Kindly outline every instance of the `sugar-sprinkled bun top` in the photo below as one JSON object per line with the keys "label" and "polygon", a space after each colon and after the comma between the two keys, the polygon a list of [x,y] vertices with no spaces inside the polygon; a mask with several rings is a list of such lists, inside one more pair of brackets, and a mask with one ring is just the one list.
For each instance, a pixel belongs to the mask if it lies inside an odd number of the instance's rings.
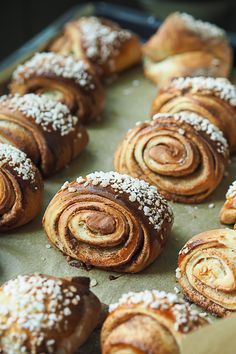
{"label": "sugar-sprinkled bun top", "polygon": [[116,56],[119,52],[120,47],[125,41],[131,37],[131,33],[129,31],[121,29],[121,28],[112,22],[103,20],[96,17],[90,16],[92,17],[84,17],[79,20],[80,28],[84,41],[85,50],[87,57],[91,59],[98,58],[99,63],[102,64],[106,62],[111,56]]}
{"label": "sugar-sprinkled bun top", "polygon": [[82,87],[86,90],[95,90],[95,85],[91,73],[89,69],[89,65],[83,60],[76,60],[71,56],[64,56],[59,54],[53,53],[47,53],[43,52],[41,53],[37,53],[28,61],[22,65],[17,68],[13,74],[13,80],[22,83],[32,76],[36,75],[40,76],[47,75],[52,75],[63,78],[68,79],[72,79]]}
{"label": "sugar-sprinkled bun top", "polygon": [[[169,113],[158,113],[153,116],[153,121],[163,118],[172,118],[178,121],[184,122],[194,127],[197,131],[201,131],[206,133],[212,141],[216,142],[217,146],[217,150],[219,153],[226,154],[228,153],[228,144],[221,131],[214,125],[208,120],[195,113],[186,111],[187,112],[183,111],[183,112],[173,114]],[[183,133],[184,135],[184,131],[183,129]]]}
{"label": "sugar-sprinkled bun top", "polygon": [[78,118],[76,116],[72,116],[67,106],[59,102],[49,99],[44,96],[39,96],[31,93],[23,96],[15,95],[5,95],[0,98],[0,109],[2,107],[7,109],[11,111],[17,111],[21,112],[24,116],[33,118],[36,124],[40,125],[44,131],[49,132],[53,131],[58,132],[63,136],[68,134],[75,129],[78,122]]}
{"label": "sugar-sprinkled bun top", "polygon": [[224,37],[225,35],[225,31],[217,26],[208,22],[203,21],[195,19],[194,17],[186,13],[182,13],[177,12],[175,15],[181,18],[184,22],[187,28],[191,31],[197,34],[203,38],[203,39],[207,39],[220,37]]}
{"label": "sugar-sprinkled bun top", "polygon": [[31,342],[30,348],[32,353],[38,353],[40,348],[45,350],[49,353],[53,353],[55,348],[55,338],[59,336],[54,333],[63,333],[63,331],[68,331],[69,322],[73,312],[80,303],[81,299],[78,293],[78,284],[72,280],[76,278],[64,279],[56,278],[38,274],[32,275],[21,275],[16,278],[5,283],[0,289],[0,349],[9,353],[29,353],[29,343]]}
{"label": "sugar-sprinkled bun top", "polygon": [[180,90],[184,90],[188,89],[195,93],[199,93],[209,91],[209,93],[214,95],[227,102],[232,106],[236,106],[236,89],[234,85],[230,83],[229,79],[223,78],[215,78],[209,77],[200,76],[196,77],[181,77],[173,79],[170,83],[163,87],[163,90],[167,89],[172,88]]}
{"label": "sugar-sprinkled bun top", "polygon": [[35,179],[36,173],[36,169],[33,165],[31,160],[29,159],[25,153],[10,145],[4,144],[0,144],[0,167],[2,168],[7,164],[13,169],[22,180],[33,182]]}
{"label": "sugar-sprinkled bun top", "polygon": [[234,181],[229,187],[227,193],[226,192],[226,197],[230,198],[234,198],[236,195],[236,181]]}
{"label": "sugar-sprinkled bun top", "polygon": [[199,314],[196,310],[192,310],[189,305],[183,300],[179,298],[174,294],[163,291],[151,290],[152,291],[146,290],[145,291],[134,293],[136,292],[131,292],[122,295],[118,302],[109,306],[109,312],[112,312],[124,306],[141,306],[155,311],[155,310],[159,311],[161,315],[165,316],[167,313],[172,317],[174,330],[186,333],[199,326],[203,321],[203,314]]}
{"label": "sugar-sprinkled bun top", "polygon": [[[85,186],[89,185],[98,186],[105,188],[108,187],[112,189],[116,195],[121,195],[124,193],[128,196],[128,200],[132,203],[138,203],[138,209],[143,211],[144,216],[148,218],[149,222],[156,230],[160,230],[161,227],[164,221],[171,223],[173,222],[173,213],[171,208],[166,201],[158,192],[156,187],[150,185],[146,182],[124,174],[120,174],[116,172],[101,172],[92,173],[86,176],[86,178],[81,177],[77,178],[77,183]],[[72,193],[77,191],[76,186],[71,187],[69,182],[65,182],[61,190],[67,189]]]}

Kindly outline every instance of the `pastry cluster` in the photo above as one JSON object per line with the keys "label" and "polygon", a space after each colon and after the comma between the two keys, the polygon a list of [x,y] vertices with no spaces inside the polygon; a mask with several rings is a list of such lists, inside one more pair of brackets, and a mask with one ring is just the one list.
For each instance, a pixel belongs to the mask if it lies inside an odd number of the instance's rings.
{"label": "pastry cluster", "polygon": [[[79,18],[67,24],[62,33],[48,46],[48,52],[37,53],[14,71],[10,85],[10,93],[0,97],[0,233],[28,223],[40,213],[43,201],[43,178],[60,170],[78,156],[88,143],[88,134],[84,125],[97,119],[103,113],[105,100],[104,79],[121,72],[140,62],[144,57],[144,74],[155,83],[163,84],[152,105],[151,118],[136,125],[128,131],[115,152],[114,159],[115,171],[90,173],[73,181],[66,181],[51,200],[44,213],[43,226],[48,239],[55,248],[80,265],[123,273],[139,273],[155,261],[162,251],[170,233],[174,220],[173,211],[167,200],[184,203],[200,203],[213,193],[225,175],[230,155],[236,151],[236,88],[226,79],[232,67],[232,51],[223,30],[214,25],[198,20],[185,13],[174,13],[168,17],[161,27],[142,47],[137,36],[109,20],[92,16]],[[124,293],[117,303],[109,305],[109,313],[102,313],[100,300],[90,291],[89,278],[77,277],[59,278],[41,274],[20,275],[0,286],[0,353],[63,353],[74,354],[98,326],[101,319],[106,317],[101,330],[101,354],[126,353],[179,354],[184,336],[208,323],[204,314],[192,309],[189,304],[172,293],[156,290]],[[221,317],[236,312],[236,230],[219,229],[204,232],[189,239],[179,253],[176,277],[186,299]],[[220,215],[221,223],[236,224],[236,181],[228,189]]]}

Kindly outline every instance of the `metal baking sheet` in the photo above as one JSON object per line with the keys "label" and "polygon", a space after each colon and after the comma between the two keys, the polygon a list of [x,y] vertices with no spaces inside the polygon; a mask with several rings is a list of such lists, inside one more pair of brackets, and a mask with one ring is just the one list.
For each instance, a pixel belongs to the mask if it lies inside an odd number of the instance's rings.
{"label": "metal baking sheet", "polygon": [[[85,175],[96,170],[108,171],[113,169],[113,154],[117,145],[129,128],[133,127],[136,122],[146,120],[149,116],[151,103],[157,93],[157,88],[143,76],[142,67],[138,66],[120,75],[114,82],[107,85],[106,94],[106,106],[101,121],[88,126],[90,141],[85,151],[65,169],[45,181],[44,207],[42,213],[32,222],[12,232],[1,234],[0,239],[0,284],[22,273],[38,272],[60,276],[76,275],[87,276],[97,281],[97,286],[92,289],[104,303],[108,304],[117,300],[122,293],[130,291],[138,291],[155,288],[173,292],[176,285],[175,274],[178,252],[185,242],[192,236],[200,232],[210,229],[223,227],[219,222],[218,216],[228,185],[234,180],[236,172],[236,160],[233,160],[228,170],[229,174],[225,177],[217,190],[203,203],[196,206],[171,203],[175,213],[175,221],[172,233],[163,252],[155,262],[142,273],[130,275],[126,274],[111,280],[111,275],[117,274],[95,269],[88,271],[70,266],[64,256],[57,250],[53,248],[48,248],[48,242],[41,225],[42,216],[45,209],[52,197],[66,180],[72,180],[81,175]],[[144,39],[154,31],[154,26],[158,26],[159,22],[152,18],[125,10],[118,7],[119,11],[115,11],[113,6],[109,13],[107,5],[101,4],[96,7],[92,5],[74,8],[68,13],[15,53],[0,65],[0,84],[2,93],[7,91],[7,84],[13,69],[36,51],[43,50],[51,39],[58,33],[66,22],[77,16],[94,14],[101,15],[117,20],[120,15],[122,25],[133,30],[139,28],[138,34]],[[96,331],[84,346],[79,350],[79,354],[99,354],[99,331]],[[142,32],[142,27],[138,27],[138,17],[146,30]],[[214,208],[209,208],[210,203],[214,203]]]}

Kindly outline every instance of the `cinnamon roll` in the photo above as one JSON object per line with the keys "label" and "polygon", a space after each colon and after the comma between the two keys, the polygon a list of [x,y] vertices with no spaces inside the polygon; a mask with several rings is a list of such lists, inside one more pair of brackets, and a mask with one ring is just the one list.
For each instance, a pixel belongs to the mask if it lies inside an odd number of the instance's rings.
{"label": "cinnamon roll", "polygon": [[236,231],[228,229],[218,229],[204,232],[193,237],[188,241],[179,253],[178,267],[176,272],[177,278],[181,286],[186,297],[191,301],[211,312],[221,317],[232,313],[236,311],[236,263],[235,259],[236,245]]}
{"label": "cinnamon roll", "polygon": [[221,131],[213,125],[207,120],[193,113],[187,112],[182,112],[178,114],[157,114],[152,121],[147,121],[139,124],[128,132],[126,136],[120,144],[115,154],[114,161],[116,171],[129,174],[134,177],[144,179],[149,183],[158,187],[158,190],[168,199],[179,202],[190,203],[198,203],[202,201],[213,192],[223,177],[228,160],[228,145]]}
{"label": "cinnamon roll", "polygon": [[172,226],[173,218],[172,211],[165,200],[160,196],[155,187],[151,186],[145,182],[131,177],[113,172],[95,172],[70,183],[66,182],[52,200],[46,210],[43,221],[45,231],[50,241],[65,254],[88,265],[115,271],[135,273],[142,270],[155,260],[161,251]]}
{"label": "cinnamon roll", "polygon": [[89,279],[80,277],[60,278],[38,274],[32,275],[20,275],[15,279],[3,284],[0,290],[0,353],[32,353],[39,354],[43,353],[68,354],[73,354],[88,338],[98,323],[101,307],[100,303],[96,296],[89,291]]}
{"label": "cinnamon roll", "polygon": [[230,186],[227,192],[226,196],[226,200],[220,212],[220,219],[221,223],[226,224],[236,224],[236,181],[234,181]]}
{"label": "cinnamon roll", "polygon": [[153,35],[143,47],[144,59],[144,72],[147,77],[156,83],[160,83],[174,77],[183,76],[198,76],[200,75],[218,77],[217,76],[227,77],[231,71],[232,63],[232,50],[229,44],[224,31],[215,25],[195,19],[189,14],[177,12],[169,15],[157,32]]}
{"label": "cinnamon roll", "polygon": [[103,326],[101,334],[101,340],[102,354],[122,353],[145,354],[149,353],[156,354],[180,354],[180,346],[183,339],[187,334],[195,330],[209,322],[203,318],[203,314],[199,314],[196,310],[192,310],[188,304],[174,294],[155,290],[150,291],[146,290],[138,293],[132,292],[122,295],[117,304],[110,305],[110,313]]}
{"label": "cinnamon roll", "polygon": [[86,123],[97,118],[102,113],[104,106],[104,91],[99,79],[87,62],[83,60],[75,60],[71,57],[67,57],[53,53],[36,53],[30,60],[17,68],[13,74],[12,81],[10,88],[13,94],[18,93],[22,95],[29,93],[33,93],[46,96],[51,99],[58,101],[68,106],[72,114],[77,116],[81,122]]}
{"label": "cinnamon roll", "polygon": [[7,144],[0,144],[0,232],[1,232],[16,228],[29,222],[40,212],[42,206],[43,194],[43,184],[41,176],[38,170],[27,156],[21,151]]}
{"label": "cinnamon roll", "polygon": [[231,152],[236,152],[236,88],[226,78],[213,78],[199,77],[189,78],[178,78],[174,79],[168,84],[163,87],[154,102],[152,108],[152,115],[159,112],[168,113],[175,113],[183,111],[189,111],[197,113],[210,121],[220,129],[229,142]]}
{"label": "cinnamon roll", "polygon": [[10,144],[25,152],[41,170],[43,175],[47,176],[59,170],[69,163],[73,158],[77,157],[87,144],[88,140],[88,136],[86,131],[78,122],[78,118],[71,115],[68,109],[65,105],[50,99],[33,94],[27,94],[23,96],[15,95],[2,96],[0,99],[0,142]]}
{"label": "cinnamon roll", "polygon": [[67,24],[62,35],[52,43],[49,49],[51,51],[65,55],[71,55],[77,60],[83,58],[89,61],[95,68],[97,73],[103,77],[107,77],[111,75],[122,71],[140,62],[142,54],[141,51],[141,45],[137,36],[127,30],[121,29],[119,25],[109,20],[92,16],[93,17],[83,17]]}

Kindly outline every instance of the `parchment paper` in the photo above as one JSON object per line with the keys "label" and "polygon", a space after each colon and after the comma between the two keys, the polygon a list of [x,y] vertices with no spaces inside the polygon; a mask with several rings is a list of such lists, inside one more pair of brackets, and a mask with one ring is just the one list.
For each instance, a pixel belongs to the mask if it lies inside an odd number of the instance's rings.
{"label": "parchment paper", "polygon": [[[178,251],[191,236],[206,230],[225,227],[219,223],[218,214],[223,203],[226,190],[235,177],[236,163],[232,162],[228,170],[229,175],[224,178],[220,186],[210,198],[200,205],[195,206],[172,203],[175,214],[175,221],[172,233],[163,252],[155,262],[142,273],[131,275],[124,275],[115,280],[109,280],[109,276],[114,273],[93,269],[88,271],[70,266],[61,253],[53,248],[47,248],[48,242],[41,226],[42,213],[35,221],[10,233],[0,235],[0,284],[20,274],[25,273],[40,272],[60,276],[82,275],[97,280],[98,284],[92,289],[102,302],[108,304],[116,301],[122,293],[130,291],[140,291],[146,289],[158,289],[173,292],[176,285],[175,273]],[[45,181],[44,210],[54,194],[66,180],[72,180],[79,176],[97,170],[109,171],[113,169],[113,155],[118,143],[129,128],[133,127],[137,121],[146,120],[149,116],[150,107],[157,91],[156,87],[143,77],[142,70],[140,66],[121,75],[114,83],[108,85],[106,91],[106,107],[101,121],[88,127],[90,141],[85,151],[65,169]],[[195,354],[211,353],[232,354],[236,353],[235,344],[236,317],[229,320],[218,320],[216,326],[212,326],[193,336],[186,343],[184,353]],[[79,352],[81,354],[99,354],[99,331],[96,331]],[[213,341],[215,335],[220,346],[211,351],[208,346],[208,337]],[[230,340],[231,333],[234,338],[234,346]],[[209,203],[214,203],[214,208],[209,208]],[[198,351],[198,343],[201,342],[201,347]]]}

